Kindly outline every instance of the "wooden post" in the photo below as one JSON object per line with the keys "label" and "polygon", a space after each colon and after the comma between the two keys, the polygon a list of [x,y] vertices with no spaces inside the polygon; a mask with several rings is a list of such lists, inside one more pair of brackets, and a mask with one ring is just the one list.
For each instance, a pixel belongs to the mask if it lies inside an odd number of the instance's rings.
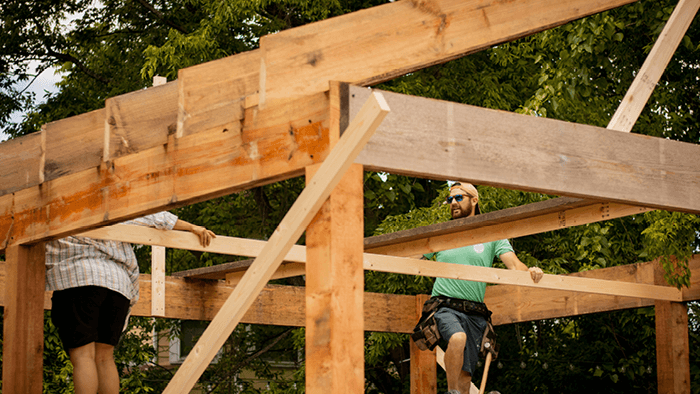
{"label": "wooden post", "polygon": [[6,277],[4,321],[3,361],[2,388],[4,393],[41,394],[43,389],[43,327],[45,276],[45,254],[44,243],[31,246],[18,245],[10,246],[6,249],[7,268]]}
{"label": "wooden post", "polygon": [[[690,393],[689,333],[688,326],[687,304],[679,302],[661,301],[655,301],[657,376],[659,394],[675,394]],[[658,264],[655,268],[655,283],[660,285],[666,283],[663,277],[663,269]]]}
{"label": "wooden post", "polygon": [[[421,351],[411,339],[410,342],[410,375],[411,379],[410,386],[411,394],[437,394],[437,370],[436,351]],[[416,323],[421,315],[424,302],[431,297],[428,295],[416,295]]]}
{"label": "wooden post", "polygon": [[[353,164],[309,226],[306,233],[307,253],[306,284],[306,390],[307,394],[328,393],[353,393],[360,394],[364,392],[364,313],[363,308],[364,292],[363,243],[363,166]],[[312,168],[306,174],[311,177]]]}

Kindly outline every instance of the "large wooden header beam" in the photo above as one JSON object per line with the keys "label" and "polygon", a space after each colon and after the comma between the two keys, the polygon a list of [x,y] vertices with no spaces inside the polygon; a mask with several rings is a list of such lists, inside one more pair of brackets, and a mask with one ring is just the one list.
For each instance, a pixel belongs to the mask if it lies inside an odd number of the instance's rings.
{"label": "large wooden header beam", "polygon": [[[480,108],[472,106],[384,92],[388,104],[397,109],[390,114],[356,161],[371,169],[435,179],[465,180],[473,183],[604,201],[700,214],[700,145],[614,131],[603,128]],[[367,99],[367,89],[350,86],[349,91],[349,117],[353,116],[359,103]]]}

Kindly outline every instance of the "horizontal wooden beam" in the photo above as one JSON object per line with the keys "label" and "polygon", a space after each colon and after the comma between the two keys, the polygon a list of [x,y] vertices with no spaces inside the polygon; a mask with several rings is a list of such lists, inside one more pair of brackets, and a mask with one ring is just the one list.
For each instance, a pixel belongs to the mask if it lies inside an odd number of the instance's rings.
{"label": "horizontal wooden beam", "polygon": [[572,276],[554,275],[545,274],[539,283],[534,283],[530,277],[529,272],[495,268],[462,265],[382,255],[365,254],[365,269],[385,272],[476,281],[497,284],[508,284],[520,286],[559,290],[640,298],[657,299],[672,301],[682,301],[682,294],[677,288],[634,283],[617,282],[587,278],[580,278]]}
{"label": "horizontal wooden beam", "polygon": [[[536,284],[531,281],[528,273],[503,269],[465,266],[423,260],[364,253],[364,269],[369,270],[405,274],[470,280],[498,284],[511,284],[521,286],[620,296],[681,301],[682,293],[674,288],[666,288],[648,284],[618,283],[557,275],[545,275],[544,279]],[[88,234],[93,237],[108,238],[127,242],[140,243],[138,237],[153,245],[154,240],[172,238],[169,244],[178,243],[178,248],[204,250],[215,253],[221,253],[225,250],[229,253],[237,255],[260,253],[259,248],[264,241],[248,240],[229,237],[217,237],[210,247],[203,249],[194,235],[182,232],[157,230],[143,227],[120,225],[112,230],[100,233],[96,230]],[[305,262],[305,253],[302,253],[303,246],[295,245],[286,256],[285,260],[301,263]],[[300,270],[290,270],[290,275],[300,275]],[[154,236],[142,236],[153,232]],[[242,246],[237,251],[235,245]],[[283,277],[282,273],[277,277]]]}
{"label": "horizontal wooden beam", "polygon": [[[700,145],[614,131],[603,128],[572,123],[387,92],[384,96],[395,111],[390,114],[355,162],[370,169],[434,179],[466,180],[476,184],[490,185],[537,192],[700,214],[700,159]],[[350,86],[348,116],[352,117],[357,107],[368,95],[367,89]]]}
{"label": "horizontal wooden beam", "polygon": [[[555,318],[636,308],[654,305],[654,300],[545,289],[510,285],[487,286],[485,301],[494,314],[492,318],[495,325]],[[222,281],[185,279],[168,276],[165,281],[166,293],[165,318],[189,320],[211,320],[234,288]],[[243,318],[243,323],[294,326],[303,326],[305,319],[304,287],[267,285]],[[370,331],[411,333],[417,320],[415,296],[367,293],[365,295],[365,330]],[[653,270],[659,268],[658,262],[647,262],[569,274],[576,277],[600,279],[611,281],[653,284]],[[151,275],[142,274],[140,278],[141,297],[132,310],[135,316],[151,316]],[[689,264],[691,271],[691,287],[682,289],[683,301],[700,300],[700,255],[695,255]],[[0,261],[0,288],[6,288],[5,277],[6,263]],[[45,292],[44,307],[48,311],[51,307],[51,292]],[[6,294],[0,291],[0,307],[4,307]]]}
{"label": "horizontal wooden beam", "polygon": [[[623,297],[588,293],[576,293],[564,290],[554,290],[508,285],[487,286],[485,298],[485,302],[494,313],[492,317],[494,324],[507,324],[519,322],[556,318],[653,306],[655,301],[651,299]],[[586,271],[567,275],[583,278],[601,279],[618,283],[629,282],[633,283],[654,284],[654,271],[661,269],[659,261],[647,262]],[[681,289],[683,302],[700,300],[700,255],[695,255],[689,262],[691,273],[691,287]]]}
{"label": "horizontal wooden beam", "polygon": [[281,108],[269,107],[258,112],[258,121],[252,119],[242,130],[212,129],[175,140],[171,134],[168,143],[133,154],[119,157],[104,165],[62,177],[0,197],[0,251],[8,244],[29,243],[61,237],[95,227],[219,196],[303,174],[305,166],[322,162],[329,150],[328,129],[328,98],[324,92]]}
{"label": "horizontal wooden beam", "polygon": [[510,41],[590,15],[630,3],[635,0],[570,0],[565,2],[552,0],[492,1],[433,0],[394,2],[261,37],[262,61],[260,102],[282,100],[326,90],[329,80],[344,81],[366,86],[391,79],[419,69],[463,56],[503,42]]}
{"label": "horizontal wooden beam", "polygon": [[418,229],[407,230],[385,235],[367,238],[365,242],[365,252],[406,257],[419,257],[425,254],[474,244],[514,238],[617,218],[645,212],[652,209],[613,203],[598,203],[575,199],[559,198],[542,202],[504,210],[422,227]]}

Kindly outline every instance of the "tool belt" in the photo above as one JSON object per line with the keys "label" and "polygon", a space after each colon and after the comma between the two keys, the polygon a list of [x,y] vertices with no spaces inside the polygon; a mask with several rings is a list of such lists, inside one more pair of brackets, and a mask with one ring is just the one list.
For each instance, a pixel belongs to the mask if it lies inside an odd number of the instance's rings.
{"label": "tool belt", "polygon": [[436,298],[442,301],[441,305],[466,314],[475,314],[480,315],[489,320],[491,316],[492,312],[488,309],[484,303],[460,299],[453,298],[444,296],[436,296],[431,298]]}
{"label": "tool belt", "polygon": [[452,298],[444,296],[433,296],[424,303],[421,317],[418,323],[414,328],[411,338],[420,350],[433,350],[437,345],[441,338],[434,315],[438,311],[440,307],[447,307],[466,314],[475,314],[480,315],[487,319],[488,325],[484,333],[480,349],[480,355],[485,356],[486,352],[491,352],[494,358],[498,355],[498,347],[495,342],[495,332],[490,320],[491,313],[484,303]]}

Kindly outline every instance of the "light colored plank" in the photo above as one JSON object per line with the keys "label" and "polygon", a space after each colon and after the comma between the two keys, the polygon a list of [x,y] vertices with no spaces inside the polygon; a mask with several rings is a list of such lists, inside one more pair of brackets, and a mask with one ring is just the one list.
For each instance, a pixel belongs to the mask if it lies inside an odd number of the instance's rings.
{"label": "light colored plank", "polygon": [[674,288],[644,284],[616,282],[587,278],[580,278],[571,276],[553,275],[545,274],[540,282],[534,283],[530,277],[529,272],[504,269],[461,265],[414,259],[369,254],[365,254],[365,268],[377,271],[448,278],[500,284],[509,284],[532,287],[631,297],[676,301],[682,301],[682,292]]}
{"label": "light colored plank", "polygon": [[606,128],[626,132],[630,132],[637,120],[677,48],[696,14],[700,8],[700,0],[680,0],[673,12],[622,101],[622,102]]}
{"label": "light colored plank", "polygon": [[122,156],[135,153],[167,143],[169,134],[174,134],[176,130],[178,110],[177,106],[178,82],[174,81],[166,84],[106,99],[106,111],[103,161],[109,161]]}
{"label": "light colored plank", "polygon": [[[492,318],[495,325],[506,324],[628,309],[654,305],[654,300],[535,288],[510,285],[487,286],[485,301],[494,314]],[[211,320],[234,289],[222,281],[201,280],[188,280],[166,276],[166,291],[169,295],[166,311],[166,318],[193,320]],[[241,322],[247,323],[290,326],[305,326],[305,288],[267,285]],[[411,333],[417,320],[415,296],[365,293],[365,331]],[[582,272],[570,275],[579,277],[638,283],[654,284],[653,269],[659,262],[649,262]],[[140,279],[141,297],[131,312],[137,316],[151,316],[151,276],[142,274]],[[700,300],[700,255],[696,255],[689,263],[691,271],[691,287],[682,289],[683,301]],[[0,289],[6,288],[6,262],[0,262]],[[51,309],[51,292],[45,292],[44,309]],[[5,292],[0,292],[0,306],[5,306]]]}
{"label": "light colored plank", "polygon": [[3,367],[2,372],[3,392],[14,393],[41,394],[43,389],[42,379],[43,369],[42,365],[43,343],[43,324],[45,269],[45,257],[44,243],[29,247],[21,245],[8,248],[6,255],[6,286],[3,286],[5,296],[3,328]]}
{"label": "light colored plank", "polygon": [[[390,106],[395,108],[355,161],[369,169],[433,179],[467,180],[473,183],[560,195],[700,214],[700,160],[700,145],[628,133],[615,132],[602,128],[481,108],[453,103],[384,92]],[[350,87],[350,117],[367,94],[363,88]]]}
{"label": "light colored plank", "polygon": [[[163,230],[142,226],[123,224],[117,224],[110,226],[92,230],[79,234],[83,236],[97,239],[114,240],[136,244],[149,245],[159,245],[164,247],[233,255],[241,256],[256,257],[261,253],[267,242],[258,240],[217,235],[206,248],[201,245],[197,236],[189,231]],[[306,262],[305,246],[294,245],[283,259],[292,262]]]}
{"label": "light colored plank", "polygon": [[445,62],[488,47],[532,34],[596,13],[627,4],[634,0],[570,0],[565,2],[549,0],[493,1],[432,0],[428,1],[401,1],[375,7],[261,37],[260,47],[263,51],[263,69],[261,81],[261,102],[281,100],[327,90],[329,80],[338,80],[366,86],[391,79],[428,66]]}
{"label": "light colored plank", "polygon": [[151,258],[152,262],[151,277],[152,281],[151,286],[152,301],[151,306],[151,315],[159,317],[165,317],[165,270],[166,248],[161,246],[151,246]]}
{"label": "light colored plank", "polygon": [[328,101],[324,93],[290,104],[290,109],[269,108],[263,112],[271,114],[252,121],[242,133],[233,135],[215,131],[206,131],[182,138],[177,141],[113,160],[110,165],[65,176],[46,182],[40,187],[36,186],[18,191],[13,195],[0,196],[0,243],[0,251],[10,242],[23,243],[59,237],[150,213],[172,208],[301,175],[305,166],[321,162],[328,155]]}
{"label": "light colored plank", "polygon": [[179,90],[177,134],[178,138],[200,131],[215,128],[234,130],[240,130],[240,124],[243,117],[243,108],[246,98],[257,93],[259,81],[260,50],[253,50],[225,58],[214,62],[210,62],[180,70],[178,77]]}
{"label": "light colored plank", "polygon": [[41,182],[40,177],[40,159],[42,155],[41,140],[41,133],[37,132],[24,136],[13,139],[0,143],[0,196],[7,195],[16,191],[39,184]]}
{"label": "light colored plank", "polygon": [[189,391],[194,385],[237,324],[281,262],[331,192],[364,145],[389,111],[381,95],[372,95],[372,98],[354,120],[352,124],[324,162],[316,175],[300,195],[270,238],[258,257],[242,279],[243,284],[235,289],[197,343],[188,357],[165,389],[165,393]]}

